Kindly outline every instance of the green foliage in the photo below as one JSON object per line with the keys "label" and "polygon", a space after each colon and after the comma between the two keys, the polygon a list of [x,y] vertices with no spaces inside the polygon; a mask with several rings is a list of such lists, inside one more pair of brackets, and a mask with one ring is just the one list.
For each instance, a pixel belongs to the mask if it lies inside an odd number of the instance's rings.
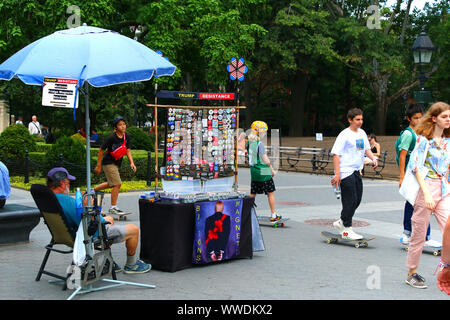
{"label": "green foliage", "polygon": [[[101,133],[118,113],[128,119],[134,119],[134,102],[136,98],[138,127],[153,118],[153,111],[145,105],[155,101],[155,82],[159,90],[216,91],[221,87],[230,92],[240,91],[240,103],[248,108],[241,113],[241,127],[247,127],[256,118],[267,121],[270,127],[283,127],[283,134],[303,123],[303,133],[309,135],[320,129],[334,134],[346,123],[345,114],[350,107],[362,107],[366,113],[364,128],[375,129],[377,123],[385,121],[387,133],[397,135],[405,104],[403,97],[411,98],[418,86],[402,91],[405,86],[416,80],[420,70],[413,66],[410,47],[424,26],[437,49],[433,54],[432,65],[426,71],[438,66],[437,70],[426,83],[435,100],[450,101],[450,63],[446,55],[450,48],[448,0],[438,0],[422,9],[410,12],[404,35],[404,42],[400,41],[405,15],[404,5],[396,12],[383,1],[361,0],[338,1],[334,0],[164,0],[156,1],[134,0],[101,0],[74,3],[70,1],[1,0],[0,8],[0,63],[35,40],[67,27],[66,22],[70,14],[66,13],[67,7],[74,4],[81,8],[81,22],[113,30],[131,38],[136,35],[130,28],[141,24],[143,32],[137,40],[154,50],[160,50],[178,67],[173,77],[163,77],[140,83],[89,89],[91,126],[100,132],[100,141],[107,133]],[[63,135],[69,136],[85,125],[84,95],[80,94],[80,103],[74,122],[72,110],[41,106],[42,88],[24,85],[20,80],[0,81],[0,97],[9,103],[10,113],[30,121],[31,115],[36,114],[40,123],[51,128],[56,138]],[[245,58],[249,71],[242,83],[229,81],[226,66],[232,56]],[[367,29],[367,7],[379,2],[382,30]],[[159,107],[159,115],[162,119],[166,112]],[[133,148],[139,139],[133,139]]]}
{"label": "green foliage", "polygon": [[146,133],[141,129],[134,126],[131,126],[126,128],[126,134],[130,135],[132,145],[132,149],[145,150],[150,151],[154,151],[154,137],[152,140],[152,136]]}
{"label": "green foliage", "polygon": [[25,158],[25,151],[27,150],[31,152],[36,150],[36,142],[34,138],[30,135],[27,129],[23,125],[19,124],[15,125],[15,124],[6,128],[0,135],[0,157],[3,158],[16,159],[16,160]]}
{"label": "green foliage", "polygon": [[46,161],[53,163],[57,163],[59,160],[61,153],[64,160],[69,162],[82,164],[86,164],[86,151],[85,147],[81,141],[67,137],[62,137],[53,144],[51,148],[46,154]]}
{"label": "green foliage", "polygon": [[[51,168],[59,166],[65,167],[76,179],[72,184],[76,186],[79,186],[86,183],[86,151],[85,147],[81,141],[67,137],[60,137],[45,155],[45,164],[43,164],[43,171],[48,172]],[[63,160],[61,164],[61,154]]]}

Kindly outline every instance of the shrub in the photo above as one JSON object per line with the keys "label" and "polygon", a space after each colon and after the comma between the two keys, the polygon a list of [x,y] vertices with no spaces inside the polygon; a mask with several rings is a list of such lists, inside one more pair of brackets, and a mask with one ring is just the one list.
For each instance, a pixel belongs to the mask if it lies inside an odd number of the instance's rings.
{"label": "shrub", "polygon": [[[86,151],[85,147],[81,141],[76,139],[72,139],[69,137],[62,137],[55,142],[45,156],[46,172],[54,167],[61,166],[65,167],[69,172],[72,175],[76,177],[76,181],[72,182],[71,185],[79,186],[86,183]],[[62,155],[62,164],[60,160],[60,155]]]}
{"label": "shrub", "polygon": [[150,135],[146,133],[141,129],[137,127],[133,126],[129,126],[131,127],[127,127],[126,132],[130,136],[131,140],[131,145],[132,149],[136,149],[150,151],[154,151],[154,139],[152,139]]}
{"label": "shrub", "polygon": [[3,159],[7,158],[17,160],[25,158],[25,151],[27,150],[31,152],[36,150],[36,142],[32,135],[30,135],[26,127],[20,124],[13,124],[5,129],[0,135],[0,157]]}

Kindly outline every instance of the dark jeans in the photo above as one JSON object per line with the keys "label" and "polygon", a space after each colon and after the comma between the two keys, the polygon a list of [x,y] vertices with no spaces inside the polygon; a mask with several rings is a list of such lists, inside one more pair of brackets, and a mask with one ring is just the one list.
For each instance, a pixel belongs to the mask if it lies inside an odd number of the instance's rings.
{"label": "dark jeans", "polygon": [[356,210],[359,206],[362,198],[363,190],[362,178],[359,171],[354,171],[352,175],[342,180],[340,185],[341,189],[341,202],[342,204],[341,219],[343,222],[344,227],[352,227],[352,219],[354,215]]}
{"label": "dark jeans", "polygon": [[[408,201],[405,202],[404,213],[404,218],[403,223],[404,229],[404,233],[408,235],[409,236],[411,236],[412,231],[411,220],[413,214],[414,208]],[[428,225],[427,233],[426,237],[426,241],[430,239],[430,225]]]}

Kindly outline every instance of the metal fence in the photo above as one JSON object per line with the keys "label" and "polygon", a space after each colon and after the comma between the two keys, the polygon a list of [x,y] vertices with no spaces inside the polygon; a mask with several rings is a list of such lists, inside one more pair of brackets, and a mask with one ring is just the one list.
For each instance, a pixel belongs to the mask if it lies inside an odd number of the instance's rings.
{"label": "metal fence", "polygon": [[[75,176],[77,178],[72,185],[77,186],[86,185],[87,169],[84,161],[80,161],[80,163],[72,163],[64,160],[63,154],[60,154],[58,161],[55,163],[48,163],[44,161],[36,161],[31,158],[27,150],[23,159],[12,159],[4,158],[0,160],[7,166],[10,176],[16,176],[23,177],[25,183],[29,183],[30,177],[45,178],[49,170],[54,167],[63,167],[67,169],[71,175]],[[152,161],[151,156],[151,152],[149,151],[146,158],[133,159],[137,169],[135,174],[129,165],[128,159],[124,157],[122,164],[119,170],[122,180],[145,180],[149,187],[155,175],[151,165]],[[97,184],[106,181],[103,171],[98,175],[94,173],[95,165],[91,163],[91,180],[92,184]]]}

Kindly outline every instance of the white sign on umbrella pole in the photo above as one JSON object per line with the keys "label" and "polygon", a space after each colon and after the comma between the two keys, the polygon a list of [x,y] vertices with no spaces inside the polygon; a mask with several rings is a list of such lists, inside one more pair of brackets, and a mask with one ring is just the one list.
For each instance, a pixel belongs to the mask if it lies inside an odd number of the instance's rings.
{"label": "white sign on umbrella pole", "polygon": [[[42,105],[47,106],[69,108],[73,108],[75,101],[75,93],[77,89],[77,84],[78,80],[76,79],[55,78],[45,77],[44,82],[42,100]],[[78,94],[75,107],[78,108]]]}

